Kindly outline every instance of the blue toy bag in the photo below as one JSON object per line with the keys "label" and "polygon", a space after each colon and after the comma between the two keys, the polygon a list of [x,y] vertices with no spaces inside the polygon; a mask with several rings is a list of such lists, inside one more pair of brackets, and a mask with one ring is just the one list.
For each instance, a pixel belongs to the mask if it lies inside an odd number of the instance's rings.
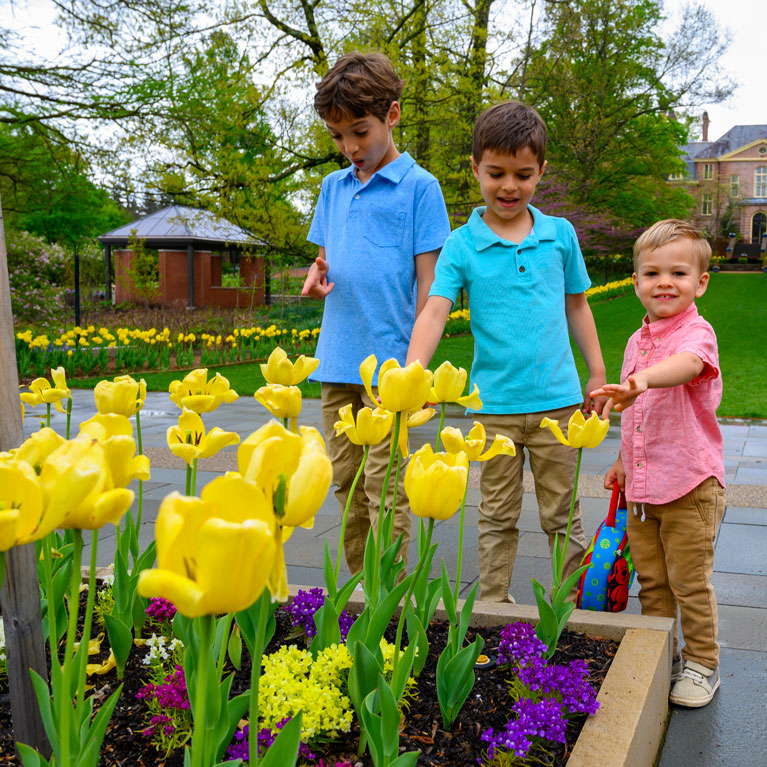
{"label": "blue toy bag", "polygon": [[629,591],[634,577],[634,569],[628,544],[626,528],[627,522],[627,505],[625,496],[616,482],[613,486],[612,496],[607,517],[598,528],[580,564],[590,566],[582,575],[579,584],[576,602],[578,608],[596,611],[618,612],[624,610],[627,604]]}

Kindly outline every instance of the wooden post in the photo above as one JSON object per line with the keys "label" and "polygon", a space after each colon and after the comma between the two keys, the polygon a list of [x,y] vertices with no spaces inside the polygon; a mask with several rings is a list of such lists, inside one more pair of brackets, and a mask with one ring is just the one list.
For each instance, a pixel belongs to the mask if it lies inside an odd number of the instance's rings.
{"label": "wooden post", "polygon": [[[46,736],[29,672],[32,668],[45,679],[47,675],[41,616],[40,599],[34,543],[9,550],[6,557],[6,574],[0,596],[7,650],[7,665],[13,724],[14,741],[28,744],[47,757],[52,753]],[[18,390],[18,380],[2,209],[0,200],[0,451],[6,451],[21,444],[23,435]]]}

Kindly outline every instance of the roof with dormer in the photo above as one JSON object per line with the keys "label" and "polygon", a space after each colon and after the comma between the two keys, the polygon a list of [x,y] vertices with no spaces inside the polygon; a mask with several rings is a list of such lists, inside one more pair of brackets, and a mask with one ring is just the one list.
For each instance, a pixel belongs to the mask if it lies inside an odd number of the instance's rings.
{"label": "roof with dormer", "polygon": [[695,159],[717,159],[762,139],[767,139],[767,124],[758,124],[756,125],[740,125],[734,126],[714,142],[692,142],[680,147],[682,154],[682,160],[686,163],[689,179],[696,179]]}
{"label": "roof with dormer", "polygon": [[171,205],[97,237],[101,243],[115,245],[124,245],[132,238],[142,239],[147,248],[185,247],[189,245],[199,248],[224,249],[230,247],[246,247],[266,244],[248,231],[207,210],[179,205]]}

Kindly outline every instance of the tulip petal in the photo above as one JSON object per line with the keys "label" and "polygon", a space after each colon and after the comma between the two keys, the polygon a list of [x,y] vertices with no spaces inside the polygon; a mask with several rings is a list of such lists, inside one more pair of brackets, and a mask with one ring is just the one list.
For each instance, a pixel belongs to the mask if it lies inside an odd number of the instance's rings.
{"label": "tulip petal", "polygon": [[19,518],[20,515],[18,509],[8,509],[4,510],[0,510],[0,552],[4,552],[14,547],[17,543],[17,533]]}
{"label": "tulip petal", "polygon": [[481,410],[483,406],[482,400],[480,399],[478,386],[475,382],[473,391],[469,395],[458,397],[455,401],[456,403],[471,410]]}
{"label": "tulip petal", "polygon": [[156,597],[165,599],[171,602],[181,614],[189,618],[195,618],[205,614],[204,592],[194,581],[168,570],[158,569],[147,569],[140,572],[137,588],[139,594],[146,598]]}
{"label": "tulip petal", "polygon": [[377,401],[372,389],[372,383],[377,364],[377,358],[372,353],[361,363],[359,368],[360,376],[368,396],[373,403]]}
{"label": "tulip petal", "polygon": [[548,427],[552,432],[557,440],[562,444],[566,446],[570,446],[570,443],[566,440],[562,431],[557,421],[547,417],[541,419],[540,428],[544,428]]}

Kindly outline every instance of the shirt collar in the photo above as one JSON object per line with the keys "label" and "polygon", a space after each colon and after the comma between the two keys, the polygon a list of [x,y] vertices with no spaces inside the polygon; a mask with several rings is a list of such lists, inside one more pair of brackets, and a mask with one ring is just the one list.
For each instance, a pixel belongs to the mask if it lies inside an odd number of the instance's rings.
{"label": "shirt collar", "polygon": [[[411,167],[415,164],[415,160],[410,156],[408,152],[403,152],[399,157],[384,166],[374,174],[366,183],[368,183],[377,177],[385,179],[395,184],[399,183]],[[355,181],[359,182],[356,172],[356,167],[352,164],[347,169],[347,176]]]}
{"label": "shirt collar", "polygon": [[694,300],[689,307],[680,313],[666,318],[662,318],[650,323],[646,314],[642,322],[642,333],[649,336],[654,340],[659,340],[666,336],[698,315],[698,311]]}
{"label": "shirt collar", "polygon": [[[517,244],[499,237],[484,221],[482,217],[486,210],[486,205],[474,209],[467,224],[470,233],[476,250],[481,251],[497,244],[506,247],[516,247]],[[542,240],[556,240],[556,227],[549,217],[531,205],[527,205],[534,219],[533,228],[523,241],[524,246],[536,246]]]}

